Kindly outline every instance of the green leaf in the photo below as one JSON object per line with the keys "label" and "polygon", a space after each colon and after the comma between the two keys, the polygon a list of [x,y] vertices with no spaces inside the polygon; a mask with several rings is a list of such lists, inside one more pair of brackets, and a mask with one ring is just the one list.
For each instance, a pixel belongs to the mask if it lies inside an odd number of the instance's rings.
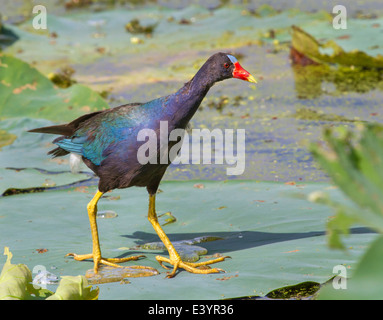
{"label": "green leaf", "polygon": [[328,229],[328,233],[329,239],[328,238],[329,246],[333,248],[343,249],[344,245],[342,244],[340,236],[343,234],[349,234],[349,231],[350,227],[357,221],[352,217],[351,217],[343,212],[344,211],[339,211],[335,217],[329,221],[327,225]]}
{"label": "green leaf", "polygon": [[310,148],[314,157],[319,162],[335,183],[359,208],[356,210],[345,205],[329,201],[328,203],[337,211],[337,215],[333,221],[328,224],[329,232],[332,237],[331,242],[337,246],[340,245],[338,235],[340,229],[344,233],[353,223],[360,223],[373,229],[379,232],[383,232],[383,154],[380,150],[383,144],[382,127],[377,124],[370,124],[360,129],[359,133],[360,137],[356,139],[356,134],[349,130],[331,129],[327,129],[324,135],[324,139],[327,144],[326,148],[317,144],[312,144]]}
{"label": "green leaf", "polygon": [[[341,234],[348,234],[352,224],[364,225],[383,234],[383,205],[382,201],[383,193],[383,154],[381,150],[383,145],[383,127],[378,124],[369,124],[359,130],[358,135],[350,130],[326,130],[324,137],[328,147],[321,147],[317,145],[310,146],[314,156],[318,160],[329,175],[339,187],[358,207],[351,207],[325,198],[325,202],[336,210],[336,216],[327,223],[330,245],[334,247],[343,247],[340,237]],[[342,279],[347,282],[347,289],[337,289],[329,283],[319,294],[319,299],[383,299],[383,293],[381,289],[383,283],[383,260],[382,256],[383,248],[383,236],[381,235],[369,248],[359,263],[355,272],[350,280]]]}
{"label": "green leaf", "polygon": [[0,300],[22,300],[31,299],[52,294],[49,290],[42,289],[38,287],[31,284],[32,280],[32,276],[31,272],[25,264],[21,264],[15,265],[11,263],[12,254],[6,246],[4,250],[4,255],[7,255],[7,260],[3,267],[2,271],[0,275]]}
{"label": "green leaf", "polygon": [[69,87],[64,89],[56,87],[51,81],[37,70],[21,60],[8,55],[0,54],[0,113],[2,118],[13,117],[21,115],[36,118],[43,118],[53,120],[68,121],[89,112],[108,108],[107,104],[98,94],[87,87],[79,84],[75,84]]}
{"label": "green leaf", "polygon": [[[383,68],[383,56],[372,57],[362,51],[355,50],[350,52],[345,52],[342,47],[332,40],[327,41],[325,44],[320,44],[313,36],[296,26],[292,26],[292,47],[300,53],[317,63],[335,63],[347,66],[357,66],[371,68]],[[330,49],[334,52],[331,55],[322,53],[320,51],[324,49]]]}
{"label": "green leaf", "polygon": [[47,300],[97,300],[99,293],[99,287],[92,288],[92,286],[88,286],[88,282],[85,276],[79,276],[63,276],[57,289],[55,294],[47,298]]}
{"label": "green leaf", "polygon": [[0,277],[0,300],[22,300],[37,299],[58,300],[98,300],[99,288],[92,288],[92,286],[88,286],[88,280],[83,276],[63,276],[55,293],[48,290],[32,284],[32,274],[28,267],[24,264],[19,264],[17,265],[11,264],[12,254],[6,246],[4,250],[4,255],[7,255],[7,260],[3,267]]}

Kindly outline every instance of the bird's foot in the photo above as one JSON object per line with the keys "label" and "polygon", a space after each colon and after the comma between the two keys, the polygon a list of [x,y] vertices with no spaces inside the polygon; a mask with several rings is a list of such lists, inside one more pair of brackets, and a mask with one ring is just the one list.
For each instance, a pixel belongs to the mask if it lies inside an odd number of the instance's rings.
{"label": "bird's foot", "polygon": [[94,271],[97,275],[99,264],[102,264],[118,268],[123,268],[123,266],[120,266],[116,263],[121,263],[129,261],[133,261],[137,260],[142,257],[146,257],[144,255],[140,255],[123,258],[102,258],[101,255],[96,255],[96,257],[93,253],[89,254],[84,254],[80,255],[73,253],[69,253],[64,256],[73,256],[74,259],[78,261],[82,261],[88,259],[93,259],[94,263]]}
{"label": "bird's foot", "polygon": [[225,256],[215,259],[197,263],[186,262],[182,261],[180,257],[178,256],[167,258],[161,256],[157,256],[156,259],[160,264],[160,265],[166,269],[170,269],[163,264],[165,262],[169,264],[173,265],[173,271],[167,274],[167,278],[171,278],[174,277],[176,272],[178,268],[182,268],[191,273],[200,274],[205,274],[225,272],[225,271],[219,268],[210,268],[209,264],[212,264],[223,261],[227,258],[231,258],[229,256]]}

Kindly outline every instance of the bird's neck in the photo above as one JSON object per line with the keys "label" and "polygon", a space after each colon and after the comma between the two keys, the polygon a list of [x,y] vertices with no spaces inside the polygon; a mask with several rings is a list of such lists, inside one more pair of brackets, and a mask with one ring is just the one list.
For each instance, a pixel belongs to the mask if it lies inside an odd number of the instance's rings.
{"label": "bird's neck", "polygon": [[172,108],[171,112],[175,115],[175,119],[178,123],[177,127],[186,127],[186,126],[197,110],[210,88],[214,85],[214,81],[213,81],[208,77],[209,73],[202,67],[192,79],[188,82],[179,90],[175,93],[169,96],[170,104]]}

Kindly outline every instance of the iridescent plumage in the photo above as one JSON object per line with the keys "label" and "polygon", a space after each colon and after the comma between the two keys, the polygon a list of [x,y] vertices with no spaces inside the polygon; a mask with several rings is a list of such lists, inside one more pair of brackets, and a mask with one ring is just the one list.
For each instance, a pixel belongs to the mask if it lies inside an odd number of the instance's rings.
{"label": "iridescent plumage", "polygon": [[[88,205],[88,212],[91,225],[93,240],[93,253],[89,255],[73,255],[77,261],[94,257],[94,267],[96,274],[100,263],[111,264],[110,259],[101,258],[95,216],[97,208],[97,203],[103,193],[116,188],[125,188],[133,186],[147,187],[150,197],[148,218],[169,252],[170,258],[157,257],[160,263],[166,262],[172,264],[174,268],[170,276],[174,276],[178,266],[195,273],[207,273],[221,271],[217,268],[202,272],[197,270],[195,265],[184,263],[163,231],[158,223],[155,211],[155,196],[160,182],[170,162],[162,162],[141,164],[137,156],[138,149],[144,142],[137,140],[138,134],[142,129],[149,129],[159,133],[161,121],[168,124],[167,132],[177,129],[185,129],[208,91],[216,82],[235,77],[252,82],[256,82],[254,78],[240,66],[234,56],[223,53],[217,53],[210,57],[193,78],[175,93],[144,103],[135,103],[123,105],[118,107],[85,115],[67,124],[34,129],[29,131],[45,133],[58,134],[62,135],[53,141],[58,147],[50,152],[54,157],[63,156],[69,153],[75,153],[81,156],[85,164],[100,177],[97,194]],[[222,261],[225,257],[203,263],[204,265]],[[177,142],[168,140],[168,149]],[[157,146],[161,146],[160,135],[157,135]],[[157,149],[156,157],[160,158],[161,154]],[[124,259],[118,262],[128,261]]]}

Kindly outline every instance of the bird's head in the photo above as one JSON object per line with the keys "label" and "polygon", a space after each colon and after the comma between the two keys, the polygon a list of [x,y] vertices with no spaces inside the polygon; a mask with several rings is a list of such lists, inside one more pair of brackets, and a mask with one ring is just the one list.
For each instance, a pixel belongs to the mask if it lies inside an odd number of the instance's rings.
{"label": "bird's head", "polygon": [[213,55],[207,60],[205,64],[208,68],[209,77],[211,77],[214,82],[216,82],[231,78],[239,79],[254,83],[258,83],[257,82],[254,77],[240,65],[236,58],[232,55],[227,53],[221,53],[221,52]]}

